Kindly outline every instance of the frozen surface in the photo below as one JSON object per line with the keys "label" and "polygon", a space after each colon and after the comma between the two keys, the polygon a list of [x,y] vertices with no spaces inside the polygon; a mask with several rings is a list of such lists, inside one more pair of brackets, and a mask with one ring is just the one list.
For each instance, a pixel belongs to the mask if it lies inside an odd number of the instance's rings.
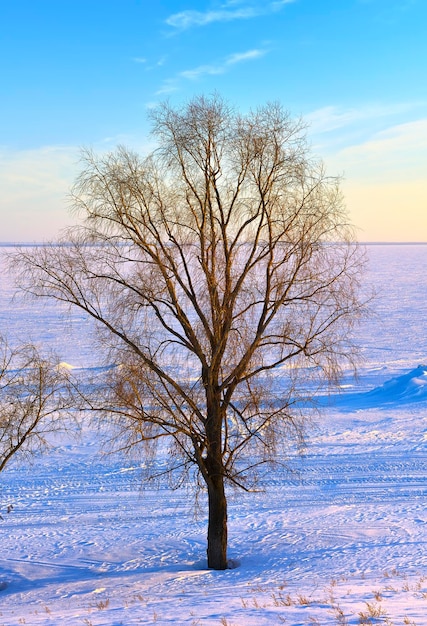
{"label": "frozen surface", "polygon": [[[215,573],[205,568],[206,509],[202,498],[195,516],[192,495],[184,489],[172,491],[165,482],[158,490],[142,489],[139,462],[99,454],[95,433],[87,430],[79,440],[62,436],[50,454],[36,460],[32,466],[13,463],[0,478],[0,625],[31,624],[97,625],[170,624],[247,626],[375,623],[427,625],[427,246],[368,246],[370,262],[367,284],[376,290],[375,316],[361,328],[358,338],[365,354],[358,379],[346,375],[338,398],[320,399],[325,408],[310,432],[305,455],[291,459],[292,472],[278,471],[265,477],[264,491],[256,494],[229,494],[230,556],[237,568]],[[8,278],[0,274],[0,321],[4,330],[16,340],[32,337],[44,348],[58,350],[63,361],[81,367],[96,367],[96,357],[90,347],[90,324],[84,317],[71,314],[64,323],[65,311],[10,299],[13,290]]]}

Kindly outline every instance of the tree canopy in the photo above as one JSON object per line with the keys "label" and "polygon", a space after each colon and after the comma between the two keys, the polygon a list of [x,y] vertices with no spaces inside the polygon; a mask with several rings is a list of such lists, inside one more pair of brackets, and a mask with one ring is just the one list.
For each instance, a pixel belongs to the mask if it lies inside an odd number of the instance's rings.
{"label": "tree canopy", "polygon": [[207,488],[209,505],[208,566],[220,570],[227,566],[227,522],[226,483],[249,490],[261,465],[277,460],[290,441],[301,437],[308,404],[318,383],[336,382],[343,367],[353,362],[352,328],[364,310],[359,298],[359,282],[363,256],[348,221],[337,178],[328,176],[322,164],[310,154],[302,122],[293,120],[278,104],[268,105],[246,115],[239,114],[219,97],[196,98],[179,110],[164,103],[152,112],[153,131],[158,147],[145,158],[122,147],[107,155],[84,154],[83,168],[72,191],[72,203],[82,222],[64,235],[63,246],[53,245],[19,253],[20,283],[28,292],[77,306],[93,318],[99,330],[99,345],[108,363],[115,363],[93,393],[80,392],[86,406],[115,425],[126,448],[145,443],[152,452],[155,442],[164,439],[170,442],[170,468],[195,468],[198,479]]}

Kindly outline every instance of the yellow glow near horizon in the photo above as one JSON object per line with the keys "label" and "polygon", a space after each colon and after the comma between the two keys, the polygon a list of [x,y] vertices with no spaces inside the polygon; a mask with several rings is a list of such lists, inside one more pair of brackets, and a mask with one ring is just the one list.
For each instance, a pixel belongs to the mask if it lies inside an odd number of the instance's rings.
{"label": "yellow glow near horizon", "polygon": [[358,230],[358,239],[362,241],[395,242],[427,242],[427,180],[419,180],[417,181],[402,181],[394,183],[354,183],[350,181],[342,183],[342,188],[351,220]]}
{"label": "yellow glow near horizon", "polygon": [[[341,186],[352,223],[357,227],[359,241],[400,242],[427,241],[427,179],[424,175],[427,158],[427,118],[414,123],[394,127],[359,145],[351,146],[330,154],[326,160],[327,172],[332,175],[343,173],[344,177]],[[60,229],[74,221],[67,210],[67,195],[79,168],[78,163],[79,150],[75,147],[52,146],[28,151],[0,152],[0,185],[2,192],[0,199],[0,213],[3,219],[1,241],[38,241],[55,238]]]}

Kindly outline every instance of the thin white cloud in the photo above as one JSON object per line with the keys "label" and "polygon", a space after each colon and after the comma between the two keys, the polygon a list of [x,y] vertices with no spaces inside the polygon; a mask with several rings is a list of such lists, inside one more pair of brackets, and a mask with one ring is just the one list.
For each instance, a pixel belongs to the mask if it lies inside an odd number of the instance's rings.
{"label": "thin white cloud", "polygon": [[77,160],[80,152],[77,147],[48,146],[39,149],[20,151],[0,150],[0,186],[2,190],[0,201],[0,217],[2,224],[2,241],[38,241],[55,236],[71,220],[66,205],[67,194],[78,170]]}
{"label": "thin white cloud", "polygon": [[204,75],[216,75],[221,74],[225,72],[225,65],[202,65],[195,68],[188,70],[183,71],[179,73],[180,77],[190,80],[196,80],[200,78]]}
{"label": "thin white cloud", "polygon": [[242,53],[236,53],[229,56],[226,60],[225,65],[227,66],[242,62],[259,58],[266,54],[266,49],[253,49]]}
{"label": "thin white cloud", "polygon": [[166,79],[163,83],[161,87],[155,92],[155,95],[166,95],[175,92],[179,89],[178,85],[178,81],[175,77],[170,79]]}
{"label": "thin white cloud", "polygon": [[[426,116],[410,121],[400,121],[417,107],[397,104],[384,107],[366,107],[362,109],[347,111],[329,108],[316,112],[315,117],[318,123],[318,131],[323,130],[322,139],[326,147],[326,166],[330,174],[343,174],[342,188],[351,219],[361,229],[360,238],[373,241],[406,241],[425,240],[427,236],[426,208],[427,186],[425,167],[427,160],[427,120]],[[324,149],[319,153],[325,155]]]}
{"label": "thin white cloud", "polygon": [[219,62],[211,64],[204,64],[191,69],[179,72],[176,77],[165,80],[160,88],[155,95],[163,95],[175,92],[179,89],[179,81],[183,79],[193,81],[200,79],[204,76],[224,74],[237,64],[255,60],[267,54],[267,49],[253,49],[240,53],[235,53],[228,56]]}
{"label": "thin white cloud", "polygon": [[305,117],[309,124],[312,132],[317,133],[326,133],[356,124],[365,121],[388,117],[401,114],[415,109],[419,103],[396,103],[389,105],[368,105],[360,107],[348,109],[344,109],[334,106],[327,106],[309,113]]}
{"label": "thin white cloud", "polygon": [[272,2],[258,2],[252,3],[244,2],[245,6],[238,8],[230,8],[237,4],[234,2],[228,2],[220,9],[207,11],[187,10],[171,15],[166,19],[166,23],[170,26],[178,30],[185,30],[192,27],[198,27],[207,25],[216,22],[227,22],[236,20],[247,19],[280,11],[284,5],[297,1],[295,0],[276,0]]}
{"label": "thin white cloud", "polygon": [[242,9],[230,10],[223,10],[202,12],[194,10],[187,10],[170,16],[166,21],[168,25],[180,30],[184,30],[194,26],[204,26],[213,22],[224,22],[239,19],[246,19],[254,17],[258,14],[257,13],[254,8],[248,7]]}
{"label": "thin white cloud", "polygon": [[[56,238],[60,230],[73,223],[76,219],[69,213],[68,195],[74,181],[82,166],[80,159],[81,149],[76,146],[58,146],[54,145],[25,150],[14,150],[0,147],[0,204],[1,240],[10,242],[39,241]],[[139,151],[143,155],[154,149],[155,142],[138,135],[121,135],[123,136],[107,137],[93,147],[97,153],[104,153],[116,147],[117,143],[121,143]]]}
{"label": "thin white cloud", "polygon": [[[357,160],[376,159],[380,157],[390,163],[409,159],[424,170],[427,156],[427,118],[396,125],[385,130],[377,133],[368,141],[360,145],[352,146],[343,150],[342,154],[349,158]],[[424,153],[424,158],[420,161],[419,156]]]}
{"label": "thin white cloud", "polygon": [[330,155],[327,160],[335,171],[343,171],[346,177],[360,180],[392,183],[404,180],[407,181],[425,179],[425,164],[427,160],[427,118],[422,118],[417,120],[393,125],[386,129],[372,134],[367,140],[347,146]]}
{"label": "thin white cloud", "polygon": [[144,57],[135,57],[131,60],[135,63],[143,65],[147,71],[155,70],[164,65],[165,62],[167,57],[165,55],[161,56],[158,60],[153,62]]}
{"label": "thin white cloud", "polygon": [[192,69],[183,71],[179,73],[179,77],[190,80],[196,80],[205,75],[216,75],[223,74],[232,66],[244,62],[257,59],[265,55],[267,51],[260,49],[254,49],[241,53],[235,53],[226,57],[221,63],[202,65]]}

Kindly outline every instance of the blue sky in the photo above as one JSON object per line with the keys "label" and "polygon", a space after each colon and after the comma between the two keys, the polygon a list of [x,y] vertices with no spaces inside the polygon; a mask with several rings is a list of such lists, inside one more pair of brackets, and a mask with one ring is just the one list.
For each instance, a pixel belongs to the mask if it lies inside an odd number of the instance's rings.
{"label": "blue sky", "polygon": [[314,152],[324,159],[330,174],[344,174],[343,189],[352,220],[358,227],[361,241],[427,241],[427,9],[426,0],[77,0],[0,0],[0,66],[2,90],[0,101],[0,208],[2,241],[32,241],[54,237],[58,230],[71,220],[67,210],[66,194],[79,168],[78,157],[80,147],[89,145],[101,153],[121,143],[145,153],[151,147],[146,111],[165,98],[178,105],[196,95],[218,92],[243,112],[271,100],[279,101],[296,117],[302,115],[310,125],[308,133]]}

